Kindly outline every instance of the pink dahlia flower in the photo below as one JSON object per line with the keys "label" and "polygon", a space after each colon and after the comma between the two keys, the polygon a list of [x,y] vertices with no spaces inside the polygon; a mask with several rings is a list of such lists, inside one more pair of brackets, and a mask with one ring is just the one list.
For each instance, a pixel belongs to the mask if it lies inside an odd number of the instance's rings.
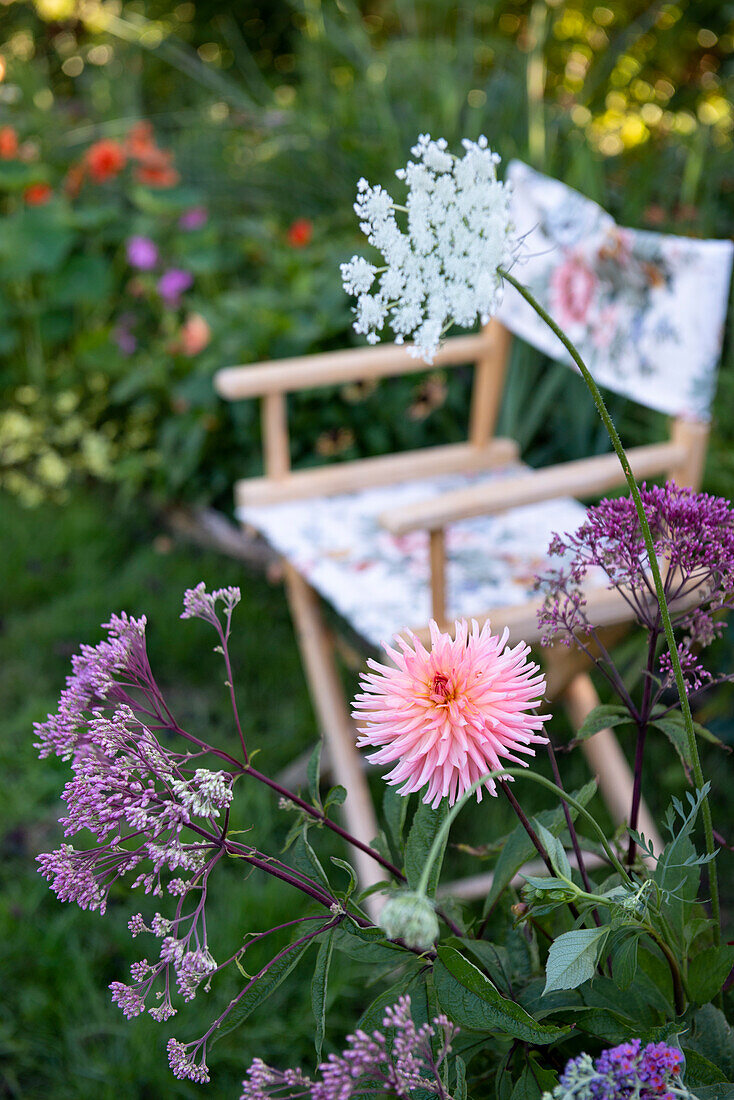
{"label": "pink dahlia flower", "polygon": [[[464,619],[455,623],[455,638],[440,632],[435,621],[430,624],[432,646],[430,652],[409,632],[412,647],[401,637],[396,638],[401,651],[383,645],[395,668],[368,661],[373,671],[362,676],[363,692],[356,697],[353,716],[361,724],[358,746],[377,748],[368,758],[377,765],[396,763],[385,779],[392,785],[402,784],[399,793],[407,795],[426,787],[422,800],[436,807],[447,796],[451,805],[477,780],[506,761],[526,765],[521,756],[534,756],[534,744],[548,740],[540,731],[549,716],[532,713],[545,691],[545,681],[537,666],[526,659],[530,648],[522,642],[512,648],[507,645],[508,631],[492,636],[489,621],[481,628],[472,620],[471,633]],[[495,782],[489,779],[485,789],[495,795]]]}

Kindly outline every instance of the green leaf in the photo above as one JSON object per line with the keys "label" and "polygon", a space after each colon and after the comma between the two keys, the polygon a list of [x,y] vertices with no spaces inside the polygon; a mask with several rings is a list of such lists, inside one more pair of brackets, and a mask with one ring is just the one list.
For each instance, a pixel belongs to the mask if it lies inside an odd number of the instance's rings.
{"label": "green leaf", "polygon": [[448,1016],[460,1026],[480,1031],[503,1033],[524,1041],[541,1045],[553,1042],[569,1033],[570,1028],[539,1024],[520,1005],[502,996],[488,977],[453,947],[438,946],[438,959],[434,964],[433,972],[439,1003]]}
{"label": "green leaf", "polygon": [[634,980],[637,970],[638,935],[633,931],[630,935],[625,929],[625,934],[619,939],[612,952],[612,969],[615,981],[622,990],[627,990]]}
{"label": "green leaf", "polygon": [[385,1010],[389,1006],[394,1004],[400,996],[404,995],[417,980],[424,984],[424,978],[414,974],[403,976],[374,1000],[365,1011],[359,1021],[358,1028],[370,1033],[377,1028],[381,1028]]}
{"label": "green leaf", "polygon": [[320,793],[320,773],[321,755],[323,743],[323,738],[320,738],[315,745],[307,766],[307,779],[309,791],[312,799],[316,806],[322,808]]}
{"label": "green leaf", "polygon": [[328,935],[320,944],[311,987],[312,1006],[315,1022],[315,1030],[314,1041],[317,1061],[321,1061],[322,1049],[325,1027],[325,1018],[329,971],[333,953],[334,943],[333,928]]}
{"label": "green leaf", "polygon": [[697,1088],[704,1086],[726,1083],[726,1078],[720,1069],[697,1051],[685,1049],[684,1054],[686,1062],[685,1069],[685,1082],[689,1088]]}
{"label": "green leaf", "polygon": [[734,1084],[727,1082],[724,1083],[701,1087],[696,1087],[696,1094],[697,1100],[734,1100]]}
{"label": "green leaf", "polygon": [[46,171],[41,165],[13,160],[0,161],[0,190],[17,191],[22,190],[35,183],[46,181]]}
{"label": "green leaf", "polygon": [[685,1037],[685,1046],[695,1050],[720,1069],[728,1082],[734,1079],[734,1034],[723,1013],[711,1004],[707,1004],[694,1013],[690,1029]]}
{"label": "green leaf", "polygon": [[368,964],[373,967],[384,966],[395,967],[403,963],[409,963],[417,959],[414,953],[385,939],[384,934],[378,929],[361,929],[350,921],[344,921],[335,931],[334,942],[337,949],[356,961]]}
{"label": "green leaf", "polygon": [[211,1040],[212,1044],[236,1028],[277,989],[296,966],[311,943],[306,943],[285,955],[270,967],[266,973],[244,995]]}
{"label": "green leaf", "polygon": [[565,989],[574,989],[593,977],[598,959],[602,951],[610,929],[603,927],[594,929],[579,929],[565,933],[555,939],[550,948],[546,965],[546,981],[544,993]]}
{"label": "green leaf", "polygon": [[596,707],[589,713],[579,729],[574,740],[577,742],[586,740],[604,728],[611,728],[619,725],[632,723],[632,719],[626,707],[618,704],[603,704]]}
{"label": "green leaf", "polygon": [[557,874],[568,879],[572,880],[572,870],[563,845],[559,839],[555,836],[544,826],[538,822],[537,831],[539,838],[545,847],[547,851],[553,867]]}
{"label": "green leaf", "polygon": [[727,976],[734,965],[734,947],[728,946],[710,947],[702,951],[691,960],[688,972],[688,986],[691,998],[699,1004],[704,1005],[713,1000],[720,991]]}
{"label": "green leaf", "polygon": [[[519,824],[508,838],[494,868],[492,885],[484,905],[484,916],[492,909],[500,896],[524,864],[535,855],[536,851],[523,826]],[[559,806],[553,810],[543,811],[535,816],[532,821],[534,826],[541,824],[557,838],[566,828],[566,821],[563,807]],[[584,806],[592,799],[597,789],[596,780],[591,780],[571,795]],[[575,821],[578,812],[569,806],[570,818]]]}
{"label": "green leaf", "polygon": [[329,857],[332,863],[346,871],[349,876],[349,884],[344,894],[344,900],[347,901],[351,896],[357,885],[357,876],[353,867],[346,861],[338,857],[333,856]]}
{"label": "green leaf", "polygon": [[539,1100],[543,1093],[552,1091],[557,1083],[557,1076],[554,1071],[542,1065],[539,1060],[536,1052],[530,1052],[521,1074],[512,1091],[511,1100]]}
{"label": "green leaf", "polygon": [[455,1084],[452,1093],[453,1100],[467,1100],[466,1068],[466,1064],[462,1058],[458,1056],[454,1059],[455,1077]]}
{"label": "green leaf", "polygon": [[59,271],[55,272],[49,282],[48,295],[55,305],[90,305],[101,302],[112,292],[113,282],[113,269],[111,263],[99,256],[73,255]]}
{"label": "green leaf", "polygon": [[[445,799],[436,810],[424,803],[420,802],[414,817],[407,840],[405,855],[405,868],[407,880],[411,889],[416,889],[424,869],[429,852],[437,834],[448,813],[448,800]],[[447,833],[430,874],[427,892],[429,897],[435,897],[448,836]]]}
{"label": "green leaf", "polygon": [[323,866],[307,838],[308,824],[303,828],[292,849],[292,860],[295,868],[331,889],[330,883]]}
{"label": "green leaf", "polygon": [[324,809],[327,810],[334,805],[342,805],[345,801],[347,797],[347,789],[340,785],[337,785],[329,789],[324,804]]}
{"label": "green leaf", "polygon": [[404,853],[404,842],[403,833],[410,800],[408,796],[398,794],[395,787],[387,785],[384,793],[382,806],[387,828],[387,835],[395,858],[401,863]]}

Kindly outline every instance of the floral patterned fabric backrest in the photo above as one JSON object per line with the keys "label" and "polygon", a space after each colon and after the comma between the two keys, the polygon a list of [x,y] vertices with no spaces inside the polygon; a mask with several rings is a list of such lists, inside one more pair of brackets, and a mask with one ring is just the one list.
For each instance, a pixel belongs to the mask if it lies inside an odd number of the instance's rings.
{"label": "floral patterned fabric backrest", "polygon": [[[694,239],[620,227],[603,208],[559,181],[538,173],[521,162],[512,161],[507,174],[513,186],[512,212],[517,230],[524,240],[515,274],[534,294],[577,346],[599,384],[667,414],[708,419],[716,382],[716,370],[721,350],[734,246],[731,241]],[[555,359],[571,364],[564,347],[513,287],[508,285],[497,317],[511,331]]]}

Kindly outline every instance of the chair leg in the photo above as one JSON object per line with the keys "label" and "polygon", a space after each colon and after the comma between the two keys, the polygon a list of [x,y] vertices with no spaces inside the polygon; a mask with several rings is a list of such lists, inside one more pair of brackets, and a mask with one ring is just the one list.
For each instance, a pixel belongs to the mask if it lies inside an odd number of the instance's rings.
{"label": "chair leg", "polygon": [[[318,596],[290,563],[285,563],[286,588],[300,651],[318,722],[327,743],[334,779],[349,792],[343,808],[347,829],[361,842],[369,845],[378,833],[378,826],[365,775],[362,771],[356,744],[355,730],[344,695],[334,657],[334,648],[323,620]],[[377,862],[356,847],[351,854],[361,887],[367,888],[387,878],[386,874]],[[376,895],[367,899],[367,909],[373,917],[381,906]]]}
{"label": "chair leg", "polygon": [[[604,728],[582,743],[582,749],[592,770],[598,777],[600,791],[615,822],[619,824],[628,820],[632,798],[633,778],[631,770],[612,729]],[[601,702],[588,672],[575,675],[566,688],[563,697],[574,727],[579,728],[587,716]],[[642,799],[639,810],[638,828],[652,844],[655,852],[660,853],[664,845],[646,803]]]}

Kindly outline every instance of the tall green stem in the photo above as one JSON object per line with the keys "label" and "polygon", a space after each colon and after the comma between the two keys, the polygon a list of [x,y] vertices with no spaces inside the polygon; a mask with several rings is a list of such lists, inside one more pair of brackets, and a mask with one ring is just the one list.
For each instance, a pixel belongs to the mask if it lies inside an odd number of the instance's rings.
{"label": "tall green stem", "polygon": [[[696,786],[700,788],[705,785],[692,716],[659,566],[656,558],[653,540],[637,483],[615,426],[596,383],[575,346],[535,298],[532,293],[508,272],[501,269],[500,274],[516,289],[559,339],[567,350],[578,368],[591,394],[602,421],[607,431],[623,471],[637,511],[653,578],[685,727],[689,754]],[[714,941],[717,946],[720,942],[720,908],[712,818],[708,797],[702,799],[702,814],[708,863],[708,872],[712,914],[714,921]]]}

